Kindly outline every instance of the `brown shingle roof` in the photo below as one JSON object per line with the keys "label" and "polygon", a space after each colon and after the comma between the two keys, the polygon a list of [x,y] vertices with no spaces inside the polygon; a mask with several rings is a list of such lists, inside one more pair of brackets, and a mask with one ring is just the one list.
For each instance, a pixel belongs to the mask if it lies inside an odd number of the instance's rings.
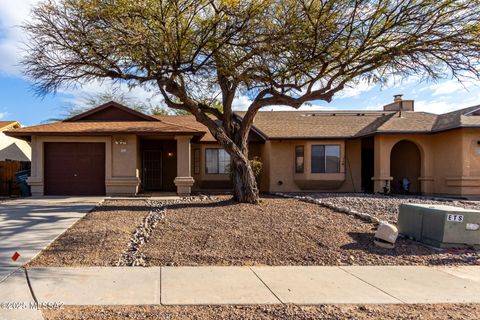
{"label": "brown shingle roof", "polygon": [[430,132],[437,118],[437,115],[429,113],[424,112],[402,111],[401,113],[397,112],[392,116],[389,117],[387,121],[377,128],[376,132]]}
{"label": "brown shingle roof", "polygon": [[216,140],[210,132],[207,127],[197,121],[193,115],[178,115],[180,116],[171,115],[163,116],[155,115],[154,118],[158,119],[163,122],[181,126],[194,129],[200,131],[205,132],[205,135],[199,141],[206,142],[215,142]]}
{"label": "brown shingle roof", "polygon": [[[475,106],[440,115],[423,112],[402,111],[401,116],[399,112],[389,111],[273,111],[259,112],[254,122],[254,130],[266,138],[271,139],[336,138],[345,138],[358,137],[378,133],[390,133],[395,132],[410,133],[426,133],[442,131],[456,128],[470,126],[480,127],[480,111],[474,115],[468,114],[480,108],[480,106]],[[183,116],[154,116],[158,121],[74,121],[60,122],[16,129],[6,131],[8,135],[15,136],[47,135],[93,135],[130,133],[135,134],[189,134],[200,137],[200,141],[207,142],[215,142],[214,138],[206,127],[197,121],[193,115]],[[243,117],[244,112],[237,112],[238,117]],[[3,123],[13,124],[13,122],[0,122],[0,126]]]}
{"label": "brown shingle roof", "polygon": [[126,121],[116,122],[91,121],[87,122],[58,122],[15,129],[8,131],[8,135],[17,136],[44,135],[90,135],[113,134],[123,134],[127,133],[144,134],[177,134],[182,133],[195,135],[199,136],[204,134],[204,132],[191,128],[185,127],[167,122],[157,121],[150,122],[146,121]]}
{"label": "brown shingle roof", "polygon": [[[289,139],[310,138],[330,138],[353,137],[357,135],[367,127],[377,123],[392,113],[390,112],[342,111],[337,112],[327,111],[308,112],[302,111],[268,111],[264,112],[259,112],[254,122],[254,126],[266,136],[271,139]],[[240,112],[238,116],[243,116],[244,112]]]}
{"label": "brown shingle roof", "polygon": [[434,131],[440,131],[452,129],[460,127],[471,126],[480,126],[480,116],[476,115],[466,115],[478,109],[480,109],[479,105],[471,107],[466,108],[443,114],[437,116],[437,120],[432,129]]}

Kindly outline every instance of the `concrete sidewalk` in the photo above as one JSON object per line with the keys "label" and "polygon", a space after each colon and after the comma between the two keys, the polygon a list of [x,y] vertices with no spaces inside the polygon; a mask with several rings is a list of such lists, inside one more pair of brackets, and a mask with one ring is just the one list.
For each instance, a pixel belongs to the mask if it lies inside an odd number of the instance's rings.
{"label": "concrete sidewalk", "polygon": [[[10,302],[27,303],[34,301],[41,303],[56,303],[68,305],[220,305],[226,304],[235,305],[272,304],[290,303],[303,305],[316,304],[365,304],[480,303],[480,266],[446,267],[400,266],[378,266],[304,267],[300,266],[266,267],[152,267],[148,268],[132,267],[48,268],[19,269],[0,284],[0,303]],[[38,319],[38,314],[33,311],[28,314],[23,314],[22,319]],[[0,310],[0,319],[7,318],[4,310]],[[27,273],[30,285],[26,280]]]}

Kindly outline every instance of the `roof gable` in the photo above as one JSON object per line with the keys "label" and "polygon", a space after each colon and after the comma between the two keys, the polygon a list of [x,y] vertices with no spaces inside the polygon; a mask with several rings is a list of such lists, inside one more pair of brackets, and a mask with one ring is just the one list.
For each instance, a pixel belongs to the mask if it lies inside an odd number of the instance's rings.
{"label": "roof gable", "polygon": [[158,119],[132,109],[122,105],[113,101],[109,102],[68,119],[64,120],[64,122],[72,122],[95,121],[103,121],[107,122],[116,121],[158,121]]}

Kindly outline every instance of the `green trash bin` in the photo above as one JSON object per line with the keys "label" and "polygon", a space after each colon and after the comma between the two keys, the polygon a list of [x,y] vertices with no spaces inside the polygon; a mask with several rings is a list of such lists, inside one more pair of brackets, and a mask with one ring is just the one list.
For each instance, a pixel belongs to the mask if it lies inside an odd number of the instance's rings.
{"label": "green trash bin", "polygon": [[21,194],[23,197],[27,197],[31,195],[30,188],[27,183],[27,180],[30,175],[30,170],[22,170],[24,171],[20,171],[15,174],[16,181],[19,186],[21,193]]}

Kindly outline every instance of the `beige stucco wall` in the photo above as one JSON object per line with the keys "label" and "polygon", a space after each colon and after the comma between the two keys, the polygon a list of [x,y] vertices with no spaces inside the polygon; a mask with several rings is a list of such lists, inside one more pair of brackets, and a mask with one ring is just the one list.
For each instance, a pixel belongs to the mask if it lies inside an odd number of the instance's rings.
{"label": "beige stucco wall", "polygon": [[374,183],[374,192],[382,192],[387,182],[390,183],[392,179],[390,172],[390,157],[393,146],[400,141],[405,140],[413,142],[418,148],[420,152],[420,157],[421,161],[419,183],[421,192],[430,194],[434,192],[433,178],[434,168],[433,170],[434,156],[434,151],[432,143],[432,135],[423,135],[417,134],[415,135],[395,134],[376,135],[374,139],[375,147],[375,176],[373,177]]}
{"label": "beige stucco wall", "polygon": [[[270,140],[263,144],[252,146],[250,156],[260,156],[263,166],[259,187],[262,192],[305,192],[312,191],[359,192],[361,187],[361,139],[351,140]],[[436,134],[415,135],[390,134],[378,135],[374,137],[375,150],[374,179],[375,192],[382,192],[384,184],[391,179],[390,168],[390,157],[393,146],[401,140],[412,141],[419,149],[421,158],[419,184],[422,193],[429,194],[472,196],[480,196],[480,129],[460,129]],[[34,195],[43,195],[43,142],[104,142],[106,147],[105,173],[106,194],[136,194],[139,190],[141,171],[141,157],[138,137],[132,135],[91,137],[73,136],[42,136],[32,137],[31,145],[32,151],[32,176],[28,179]],[[191,175],[196,182],[195,187],[197,191],[201,185],[218,187],[224,190],[230,179],[230,174],[205,174],[205,148],[221,148],[218,144],[213,143],[191,144],[190,156],[186,151],[178,173],[188,176],[187,159],[191,159]],[[311,174],[311,148],[312,144],[339,144],[341,149],[340,173],[328,174]],[[295,174],[295,149],[296,145],[303,145],[305,152],[305,166],[303,174]],[[200,173],[194,174],[193,159],[195,149],[200,149]]]}
{"label": "beige stucco wall", "polygon": [[[213,148],[222,149],[220,145],[216,143],[198,143],[196,144],[192,144],[191,159],[192,170],[191,168],[192,175],[195,181],[194,190],[205,189],[225,189],[230,186],[231,179],[230,174],[207,174],[205,167],[205,158],[206,149]],[[194,150],[196,149],[200,150],[200,169],[199,173],[194,173]]]}
{"label": "beige stucco wall", "polygon": [[[32,191],[32,195],[43,195],[44,191],[44,165],[43,144],[46,142],[96,142],[105,143],[105,183],[107,195],[120,194],[137,194],[139,183],[137,157],[137,138],[133,135],[126,135],[124,136],[100,136],[96,137],[70,136],[37,136],[32,137],[31,145],[32,149],[32,159],[31,176],[28,181]],[[118,144],[114,142],[121,140],[127,142],[127,144]]]}
{"label": "beige stucco wall", "polygon": [[419,179],[421,193],[426,194],[469,196],[480,196],[480,146],[478,142],[480,138],[480,131],[476,129],[458,129],[440,133],[419,135],[384,134],[375,136],[375,192],[382,192],[386,181],[390,181],[390,157],[393,146],[401,140],[407,140],[416,144],[420,151],[421,159],[421,173]]}
{"label": "beige stucco wall", "polygon": [[[18,161],[31,161],[31,149],[30,144],[26,141],[8,136],[1,132],[0,133],[0,161],[5,161],[6,159]],[[8,126],[7,129],[11,129]]]}
{"label": "beige stucco wall", "polygon": [[[191,170],[195,183],[194,190],[207,189],[231,189],[231,178],[230,174],[207,174],[205,167],[205,157],[206,149],[212,148],[221,149],[223,148],[218,143],[198,143],[192,144],[191,155]],[[262,163],[262,169],[259,181],[259,191],[268,191],[268,155],[264,144],[249,144],[249,158],[259,157]],[[199,173],[195,173],[194,166],[194,154],[196,149],[200,150],[200,169]]]}
{"label": "beige stucco wall", "polygon": [[[106,177],[106,193],[110,195],[117,194],[135,194],[139,192],[140,180],[139,171],[140,165],[138,155],[138,140],[136,135],[120,135],[111,137],[111,149],[112,173],[111,177]],[[121,144],[125,142],[127,144]]]}
{"label": "beige stucco wall", "polygon": [[480,129],[467,129],[454,130],[442,134],[438,136],[435,142],[436,150],[436,159],[441,159],[444,161],[435,161],[436,178],[436,193],[445,194],[453,194],[471,197],[476,197],[480,196],[480,146],[478,143],[480,140]]}
{"label": "beige stucco wall", "polygon": [[[361,183],[360,156],[361,156],[360,149],[361,147],[360,140],[308,140],[272,140],[266,142],[265,147],[268,181],[268,187],[270,192],[295,192],[318,191],[326,192],[330,191],[343,192],[350,192],[359,191]],[[340,173],[311,173],[311,146],[316,144],[335,145],[340,145]],[[305,161],[304,166],[304,174],[299,174],[295,173],[295,146],[303,145]]]}

